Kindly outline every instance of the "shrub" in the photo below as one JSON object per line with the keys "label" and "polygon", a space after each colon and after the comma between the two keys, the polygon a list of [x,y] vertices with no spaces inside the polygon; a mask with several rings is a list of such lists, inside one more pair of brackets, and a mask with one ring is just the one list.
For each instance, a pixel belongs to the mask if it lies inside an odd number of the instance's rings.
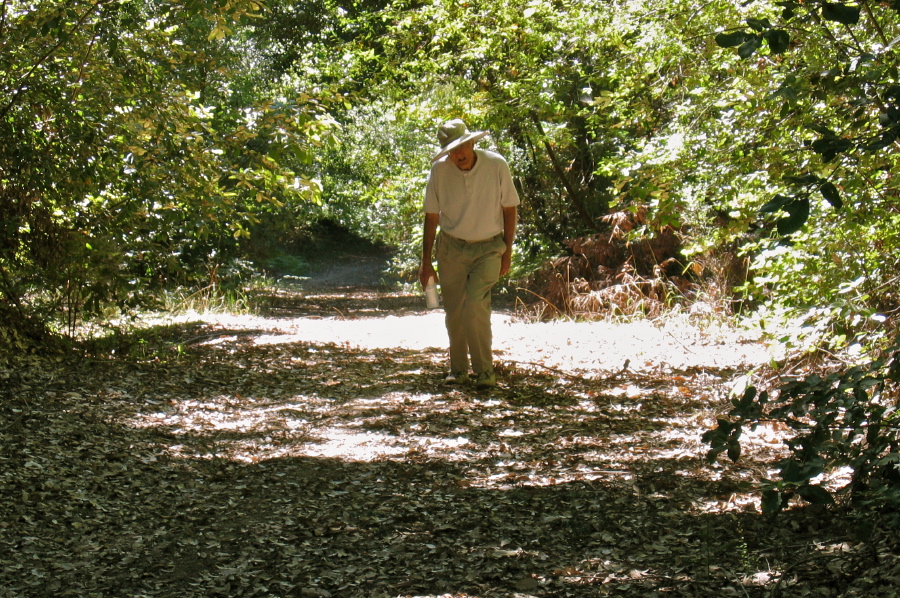
{"label": "shrub", "polygon": [[[824,376],[811,375],[782,384],[774,400],[765,392],[750,386],[741,397],[733,399],[733,409],[702,437],[711,447],[707,456],[712,464],[723,451],[735,463],[741,457],[741,437],[744,429],[754,429],[762,422],[782,422],[793,432],[786,442],[790,456],[776,463],[779,479],[763,482],[762,512],[772,515],[784,509],[795,495],[812,504],[833,504],[838,494],[847,495],[854,506],[870,508],[896,508],[900,503],[900,438],[897,413],[898,387],[900,380],[900,339],[881,356],[864,364]],[[852,472],[850,483],[836,490],[826,488],[821,482],[820,475],[847,466]],[[893,525],[900,523],[900,516],[894,515]]]}

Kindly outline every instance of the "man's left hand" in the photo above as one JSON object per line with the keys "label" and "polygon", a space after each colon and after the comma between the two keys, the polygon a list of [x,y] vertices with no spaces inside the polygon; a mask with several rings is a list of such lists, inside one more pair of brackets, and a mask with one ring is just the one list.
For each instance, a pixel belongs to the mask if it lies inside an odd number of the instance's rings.
{"label": "man's left hand", "polygon": [[506,248],[508,249],[503,253],[501,258],[500,277],[504,277],[509,273],[511,265],[511,258],[512,252],[510,248]]}

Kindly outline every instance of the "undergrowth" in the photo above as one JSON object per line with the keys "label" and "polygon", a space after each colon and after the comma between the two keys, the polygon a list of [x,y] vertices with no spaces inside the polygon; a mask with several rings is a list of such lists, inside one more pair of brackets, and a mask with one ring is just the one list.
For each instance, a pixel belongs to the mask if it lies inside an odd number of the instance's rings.
{"label": "undergrowth", "polygon": [[[739,462],[743,451],[742,438],[746,430],[755,431],[758,426],[777,424],[789,431],[786,442],[790,455],[775,463],[778,479],[766,480],[760,485],[763,512],[774,516],[796,501],[820,505],[842,505],[855,509],[864,518],[873,513],[883,512],[889,514],[883,521],[892,527],[900,525],[900,422],[897,409],[900,396],[900,338],[892,346],[870,361],[836,370],[826,375],[815,374],[787,379],[771,392],[751,386],[732,400],[732,409],[717,421],[717,426],[704,434],[703,440],[709,444],[708,461],[713,462],[724,452],[732,462]],[[850,470],[849,480],[842,484],[829,483],[829,477],[842,468]]]}

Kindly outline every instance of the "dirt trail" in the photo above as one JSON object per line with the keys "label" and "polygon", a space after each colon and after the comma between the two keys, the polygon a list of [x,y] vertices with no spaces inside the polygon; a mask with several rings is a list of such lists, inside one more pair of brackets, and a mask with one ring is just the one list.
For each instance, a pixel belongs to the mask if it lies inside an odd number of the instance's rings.
{"label": "dirt trail", "polygon": [[[777,349],[759,342],[754,334],[707,321],[699,322],[686,315],[672,316],[660,322],[640,321],[626,323],[557,321],[535,322],[519,316],[510,297],[495,292],[493,324],[495,353],[500,361],[572,370],[584,375],[602,377],[621,370],[625,363],[634,372],[659,374],[688,369],[749,370],[778,358]],[[333,342],[368,349],[405,348],[415,350],[446,347],[442,310],[427,311],[424,307],[424,299],[417,294],[385,291],[384,283],[393,279],[389,272],[388,256],[383,254],[351,255],[323,266],[307,279],[286,286],[265,317],[216,318],[220,325],[267,330],[287,335],[281,341]]]}
{"label": "dirt trail", "polygon": [[804,553],[799,574],[795,546],[832,546],[845,541],[821,515],[800,511],[786,515],[792,524],[774,528],[758,514],[758,497],[743,484],[766,474],[766,463],[778,449],[778,433],[762,426],[748,441],[742,467],[706,465],[700,435],[726,407],[728,388],[739,375],[769,359],[767,348],[727,329],[693,327],[686,318],[665,324],[529,323],[500,308],[494,320],[501,385],[493,390],[443,386],[445,334],[440,311],[424,311],[421,296],[379,290],[371,268],[355,270],[356,284],[345,285],[346,271],[288,285],[274,297],[267,312],[256,316],[186,316],[156,321],[158,346],[141,361],[95,359],[85,363],[43,362],[1,407],[5,423],[0,434],[0,596],[122,596],[364,598],[430,597],[477,598],[770,595],[776,584],[819,596],[817,584],[848,581]]}

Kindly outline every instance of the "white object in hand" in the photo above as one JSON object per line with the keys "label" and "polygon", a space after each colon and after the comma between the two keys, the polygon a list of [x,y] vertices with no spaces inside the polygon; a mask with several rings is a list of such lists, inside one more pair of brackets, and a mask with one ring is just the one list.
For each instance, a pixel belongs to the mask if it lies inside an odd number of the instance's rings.
{"label": "white object in hand", "polygon": [[440,304],[439,299],[436,282],[434,277],[429,277],[425,289],[426,307],[429,309],[433,309],[438,308]]}

